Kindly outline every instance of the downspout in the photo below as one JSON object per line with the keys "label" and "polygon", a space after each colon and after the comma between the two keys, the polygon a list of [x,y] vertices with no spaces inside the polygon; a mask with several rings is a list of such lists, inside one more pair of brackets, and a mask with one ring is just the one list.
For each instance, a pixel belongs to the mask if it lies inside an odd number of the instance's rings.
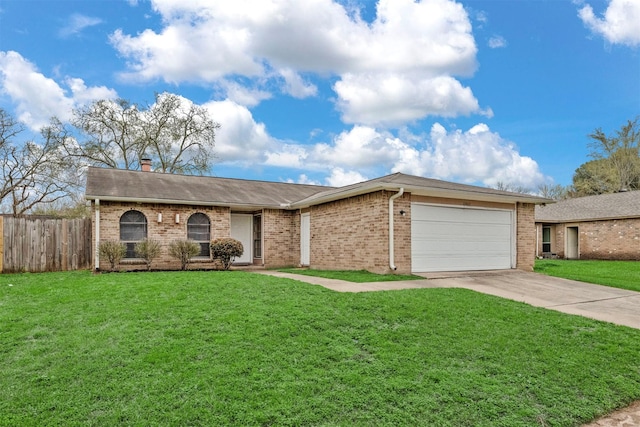
{"label": "downspout", "polygon": [[539,254],[539,246],[540,234],[539,230],[544,228],[542,226],[541,224],[539,228],[537,224],[535,225],[536,229],[536,247],[535,254],[537,259],[540,255]]}
{"label": "downspout", "polygon": [[94,259],[95,263],[94,264],[94,271],[99,271],[100,261],[99,255],[100,233],[100,200],[96,198],[95,203],[95,240]]}
{"label": "downspout", "polygon": [[392,271],[398,270],[395,264],[394,243],[394,200],[399,197],[403,195],[404,191],[403,186],[398,192],[389,198],[389,266]]}

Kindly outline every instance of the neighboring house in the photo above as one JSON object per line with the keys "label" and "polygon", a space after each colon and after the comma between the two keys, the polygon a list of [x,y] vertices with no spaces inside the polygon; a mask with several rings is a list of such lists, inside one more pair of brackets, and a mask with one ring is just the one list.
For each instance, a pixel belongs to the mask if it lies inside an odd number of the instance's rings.
{"label": "neighboring house", "polygon": [[[172,240],[191,239],[201,243],[201,254],[193,260],[192,268],[212,268],[208,246],[209,240],[230,236],[244,243],[244,255],[235,263],[267,267],[304,266],[320,269],[364,269],[378,273],[393,272],[404,273],[437,271],[507,269],[515,268],[531,270],[535,259],[534,205],[551,201],[539,197],[435,180],[398,173],[339,188],[276,182],[153,173],[146,163],[141,171],[120,170],[89,167],[87,177],[86,198],[91,201],[93,215],[94,265],[96,269],[107,268],[107,263],[98,256],[97,243],[107,240],[119,240],[127,244],[128,252],[120,268],[142,268],[133,251],[134,243],[146,238],[160,241],[166,247]],[[179,264],[164,251],[153,268],[178,268]]]}
{"label": "neighboring house", "polygon": [[640,190],[568,199],[553,204],[536,206],[535,217],[537,232],[537,255],[543,257],[555,257],[573,259],[636,260],[640,260]]}

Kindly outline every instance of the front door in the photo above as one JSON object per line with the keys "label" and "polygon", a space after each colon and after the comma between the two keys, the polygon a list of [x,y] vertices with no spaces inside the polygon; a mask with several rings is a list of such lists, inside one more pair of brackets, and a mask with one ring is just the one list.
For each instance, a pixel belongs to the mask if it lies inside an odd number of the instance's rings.
{"label": "front door", "polygon": [[566,259],[579,259],[579,231],[578,227],[567,227],[566,232]]}
{"label": "front door", "polygon": [[253,238],[252,234],[253,226],[253,214],[231,214],[231,218],[230,237],[239,241],[242,243],[244,251],[242,256],[235,259],[234,264],[251,264],[253,260],[252,253],[252,248]]}

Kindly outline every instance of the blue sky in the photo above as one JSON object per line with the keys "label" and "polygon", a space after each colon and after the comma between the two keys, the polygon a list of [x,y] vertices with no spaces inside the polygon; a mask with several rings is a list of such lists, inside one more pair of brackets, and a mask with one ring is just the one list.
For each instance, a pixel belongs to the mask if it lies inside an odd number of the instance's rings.
{"label": "blue sky", "polygon": [[343,185],[395,172],[488,186],[501,182],[535,189],[540,183],[570,185],[573,171],[588,159],[588,134],[599,127],[609,134],[640,114],[640,0],[421,0],[303,0],[150,0],[0,0],[0,106],[35,131],[53,115],[68,121],[72,110],[98,99],[119,98],[142,104],[153,102],[155,92],[172,92],[208,109],[221,126],[216,139],[216,160],[211,173],[216,176],[335,185]]}

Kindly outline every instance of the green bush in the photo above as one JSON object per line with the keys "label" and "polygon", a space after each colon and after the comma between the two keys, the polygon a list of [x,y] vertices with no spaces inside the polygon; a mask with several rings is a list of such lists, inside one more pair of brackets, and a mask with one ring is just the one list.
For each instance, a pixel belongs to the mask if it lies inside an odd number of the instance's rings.
{"label": "green bush", "polygon": [[145,240],[136,243],[134,247],[135,254],[140,258],[141,258],[145,261],[148,271],[151,270],[151,265],[153,260],[159,256],[161,252],[161,247],[159,242],[154,240],[145,239]]}
{"label": "green bush", "polygon": [[200,253],[200,245],[194,241],[188,240],[177,240],[172,242],[169,246],[169,254],[180,261],[182,270],[186,270],[189,263],[190,259],[196,256]]}
{"label": "green bush", "polygon": [[98,250],[100,257],[107,259],[110,265],[112,271],[114,271],[116,266],[126,254],[126,246],[123,242],[106,240],[99,243]]}
{"label": "green bush", "polygon": [[214,259],[218,259],[222,262],[224,270],[228,270],[231,264],[235,259],[237,257],[242,256],[244,248],[241,242],[232,238],[220,238],[211,242],[211,254]]}

